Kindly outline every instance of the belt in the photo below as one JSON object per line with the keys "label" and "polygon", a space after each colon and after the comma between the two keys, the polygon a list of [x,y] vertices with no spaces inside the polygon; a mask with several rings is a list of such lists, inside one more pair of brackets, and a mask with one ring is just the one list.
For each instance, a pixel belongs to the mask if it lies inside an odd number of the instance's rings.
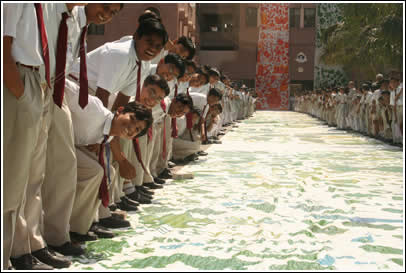
{"label": "belt", "polygon": [[79,79],[73,75],[71,74],[69,74],[69,78],[70,77],[74,80],[78,82],[79,82]]}
{"label": "belt", "polygon": [[15,63],[17,64],[24,67],[29,68],[34,70],[39,71],[39,66],[31,66],[20,63]]}

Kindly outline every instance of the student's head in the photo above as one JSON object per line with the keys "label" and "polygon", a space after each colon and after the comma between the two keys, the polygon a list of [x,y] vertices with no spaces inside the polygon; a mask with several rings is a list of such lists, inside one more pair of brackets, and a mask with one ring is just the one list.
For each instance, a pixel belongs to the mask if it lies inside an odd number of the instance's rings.
{"label": "student's head", "polygon": [[176,40],[174,47],[174,53],[176,53],[183,58],[189,60],[193,59],[193,58],[195,54],[195,45],[191,39],[185,36],[182,36]]}
{"label": "student's head", "polygon": [[186,94],[182,93],[175,96],[171,103],[171,104],[170,108],[168,112],[171,117],[174,118],[178,118],[190,112],[190,111],[193,107],[193,102],[191,97]]}
{"label": "student's head", "polygon": [[379,72],[376,76],[376,82],[379,82],[384,78],[382,74],[380,73]]}
{"label": "student's head", "polygon": [[188,82],[193,74],[195,73],[196,69],[196,65],[194,61],[190,60],[186,60],[184,61],[185,65],[185,71],[184,75],[180,78],[179,77],[179,81],[184,82]]}
{"label": "student's head", "polygon": [[380,89],[383,90],[389,90],[389,85],[390,81],[389,80],[384,78],[384,79],[381,80],[380,85]]}
{"label": "student's head", "polygon": [[171,53],[169,53],[164,59],[160,60],[160,61],[157,67],[157,74],[158,74],[162,77],[168,82],[175,78],[178,78],[183,76],[185,71],[185,66],[184,62],[179,55]]}
{"label": "student's head", "polygon": [[390,99],[390,92],[388,91],[382,91],[382,92],[378,100],[380,105],[384,105],[385,106],[389,105]]}
{"label": "student's head", "polygon": [[87,19],[87,23],[101,24],[105,24],[111,21],[114,16],[118,14],[119,11],[123,8],[124,4],[116,3],[90,3],[86,6],[85,7],[85,11]]}
{"label": "student's head", "polygon": [[220,73],[214,68],[210,68],[212,69],[208,70],[209,79],[209,83],[211,84],[215,84],[220,78]]}
{"label": "student's head", "polygon": [[157,105],[161,100],[165,98],[165,96],[169,95],[170,90],[168,85],[165,79],[157,74],[153,74],[155,75],[150,75],[145,79],[140,96],[140,102],[145,106],[150,109],[151,109]]}
{"label": "student's head", "polygon": [[111,124],[110,136],[118,136],[122,138],[131,139],[135,137],[139,137],[145,134],[152,124],[153,120],[151,110],[147,108],[141,104],[137,102],[131,102],[126,105],[118,108]]}
{"label": "student's head", "polygon": [[189,86],[194,87],[199,87],[208,83],[209,81],[209,77],[207,73],[206,73],[201,69],[197,69],[196,73],[192,75],[189,81]]}
{"label": "student's head", "polygon": [[161,17],[159,9],[158,9],[154,7],[149,7],[145,9],[144,12],[145,13],[152,13],[156,16],[161,20]]}
{"label": "student's head", "polygon": [[155,19],[151,18],[142,21],[139,26],[136,32],[133,36],[135,41],[135,46],[138,59],[144,61],[148,61],[154,58],[159,54],[163,47],[166,43],[168,39],[168,35],[165,28],[161,22]]}
{"label": "student's head", "polygon": [[209,112],[212,116],[216,116],[222,113],[222,108],[221,104],[217,103],[217,104],[210,105]]}
{"label": "student's head", "polygon": [[200,120],[202,114],[201,110],[194,106],[193,106],[191,110],[192,116],[192,123],[195,124]]}
{"label": "student's head", "polygon": [[222,99],[222,95],[220,91],[218,90],[219,89],[214,88],[210,89],[208,94],[207,97],[207,102],[210,106],[216,104]]}
{"label": "student's head", "polygon": [[396,71],[391,71],[390,74],[390,80],[389,85],[392,90],[394,90],[399,86],[401,77],[402,77],[400,72]]}
{"label": "student's head", "polygon": [[353,87],[354,89],[355,85],[353,81],[350,81],[348,84],[348,88],[352,89]]}

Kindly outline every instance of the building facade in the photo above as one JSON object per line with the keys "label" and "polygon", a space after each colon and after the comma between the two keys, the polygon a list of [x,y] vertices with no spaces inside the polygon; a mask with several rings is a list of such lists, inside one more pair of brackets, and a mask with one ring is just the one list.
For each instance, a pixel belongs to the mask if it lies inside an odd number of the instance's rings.
{"label": "building facade", "polygon": [[126,35],[133,35],[138,26],[138,18],[147,8],[152,7],[156,8],[160,13],[164,25],[168,33],[170,39],[173,40],[183,35],[189,37],[194,41],[196,41],[196,6],[192,3],[125,3],[124,7],[114,19],[108,24],[99,26],[93,25],[89,26],[88,39],[88,52],[98,47],[107,42],[117,40]]}

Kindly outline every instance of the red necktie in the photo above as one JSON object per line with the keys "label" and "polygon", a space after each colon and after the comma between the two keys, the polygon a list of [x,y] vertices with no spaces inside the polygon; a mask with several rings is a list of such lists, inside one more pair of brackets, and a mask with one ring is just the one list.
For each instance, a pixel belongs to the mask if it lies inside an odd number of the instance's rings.
{"label": "red necktie", "polygon": [[[164,161],[166,158],[166,123],[164,118],[163,136],[163,148],[162,157]],[[162,99],[160,103],[161,107],[164,112],[166,112],[166,105],[164,99]]]}
{"label": "red necktie", "polygon": [[[178,130],[176,120],[176,118],[172,118],[171,124],[172,130],[171,136],[174,138],[177,138],[178,136]],[[175,88],[175,97],[177,96],[178,92],[178,86],[176,83]]]}
{"label": "red necktie", "polygon": [[136,62],[138,66],[137,79],[137,84],[136,97],[136,101],[139,102],[140,102],[140,98],[141,86],[141,61],[138,61]]}
{"label": "red necktie", "polygon": [[50,78],[50,70],[49,57],[49,53],[47,37],[45,26],[43,19],[43,16],[42,7],[40,3],[34,3],[36,11],[38,25],[41,37],[42,52],[45,66],[46,78],[48,85],[51,89]]}
{"label": "red necktie", "polygon": [[86,60],[85,39],[88,26],[84,26],[82,32],[80,39],[80,87],[79,100],[79,104],[83,109],[88,103],[88,86],[87,69]]}
{"label": "red necktie", "polygon": [[106,168],[104,162],[104,150],[105,144],[108,138],[108,136],[105,136],[103,141],[100,147],[99,156],[99,162],[102,167],[104,172],[101,184],[99,188],[99,197],[102,201],[102,203],[104,207],[108,207],[109,203],[109,194],[107,184]]}
{"label": "red necktie", "polygon": [[54,88],[54,92],[53,97],[55,104],[61,107],[62,105],[64,95],[65,77],[65,70],[66,60],[67,48],[68,28],[66,22],[69,16],[65,11],[62,15],[62,19],[60,23],[58,35],[57,47],[56,66],[55,77]]}

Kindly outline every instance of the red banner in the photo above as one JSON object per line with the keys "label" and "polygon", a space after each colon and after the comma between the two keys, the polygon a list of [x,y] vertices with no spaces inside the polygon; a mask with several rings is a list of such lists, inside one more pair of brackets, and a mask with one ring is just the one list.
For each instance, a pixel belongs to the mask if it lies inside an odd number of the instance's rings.
{"label": "red banner", "polygon": [[289,25],[288,4],[260,4],[261,21],[258,45],[257,65],[256,76],[256,91],[258,96],[257,103],[257,109],[262,110],[288,110],[289,106],[289,93],[288,89],[289,75],[288,65],[289,61]]}

